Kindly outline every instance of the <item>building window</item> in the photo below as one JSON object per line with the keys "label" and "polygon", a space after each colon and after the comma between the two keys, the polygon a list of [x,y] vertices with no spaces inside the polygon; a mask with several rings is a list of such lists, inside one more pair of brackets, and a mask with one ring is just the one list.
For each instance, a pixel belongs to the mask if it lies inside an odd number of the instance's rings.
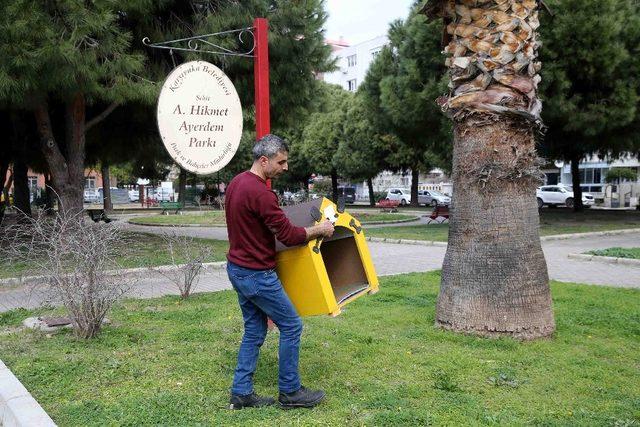
{"label": "building window", "polygon": [[96,178],[94,177],[86,177],[85,180],[85,188],[90,189],[95,189],[96,187]]}
{"label": "building window", "polygon": [[352,79],[347,82],[348,86],[348,90],[354,92],[355,92],[357,87],[356,80],[357,79]]}
{"label": "building window", "polygon": [[31,192],[37,191],[38,187],[38,180],[37,176],[28,176],[28,187]]}
{"label": "building window", "polygon": [[375,58],[380,54],[381,50],[379,49],[371,51],[371,57],[374,58]]}
{"label": "building window", "polygon": [[347,62],[349,67],[352,67],[356,65],[357,63],[357,57],[354,53],[354,55],[347,56]]}
{"label": "building window", "polygon": [[602,179],[601,169],[600,168],[596,168],[593,172],[594,175],[593,180],[594,183],[601,183],[603,182]]}
{"label": "building window", "polygon": [[594,169],[590,168],[589,168],[585,170],[585,176],[586,174],[585,181],[586,182],[591,183],[596,182],[592,179],[594,179]]}

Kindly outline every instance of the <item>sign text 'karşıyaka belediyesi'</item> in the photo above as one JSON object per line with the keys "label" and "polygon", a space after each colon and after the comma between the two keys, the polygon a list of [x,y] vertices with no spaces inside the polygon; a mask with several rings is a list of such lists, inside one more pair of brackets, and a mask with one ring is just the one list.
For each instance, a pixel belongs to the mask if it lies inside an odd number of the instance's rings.
{"label": "sign text 'kar\u015f\u0131yaka belediyesi'", "polygon": [[218,67],[203,61],[193,61],[178,66],[168,76],[162,88],[158,102],[157,117],[159,131],[165,147],[173,159],[186,170],[201,175],[207,175],[222,169],[233,157],[239,145],[242,133],[242,110],[237,92],[228,77]]}

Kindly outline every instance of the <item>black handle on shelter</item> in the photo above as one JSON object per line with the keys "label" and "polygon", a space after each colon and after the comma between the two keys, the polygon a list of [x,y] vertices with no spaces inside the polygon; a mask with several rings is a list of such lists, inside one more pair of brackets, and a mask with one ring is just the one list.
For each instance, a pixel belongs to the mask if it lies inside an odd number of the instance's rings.
{"label": "black handle on shelter", "polygon": [[354,218],[353,217],[350,221],[349,225],[353,228],[354,228],[357,234],[360,234],[362,227],[357,225]]}
{"label": "black handle on shelter", "polygon": [[[317,222],[319,223],[322,219],[322,214],[318,207],[314,206],[312,206],[310,210],[310,214],[313,219]],[[312,247],[313,252],[317,253],[321,252],[319,248],[322,241],[322,237],[316,238],[316,242],[313,248]]]}

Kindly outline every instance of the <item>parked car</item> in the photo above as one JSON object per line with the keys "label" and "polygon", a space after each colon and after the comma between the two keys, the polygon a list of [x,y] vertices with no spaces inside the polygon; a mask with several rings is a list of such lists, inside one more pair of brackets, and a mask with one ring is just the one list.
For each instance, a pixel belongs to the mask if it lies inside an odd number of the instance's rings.
{"label": "parked car", "polygon": [[139,200],[139,190],[129,190],[128,193],[128,197],[130,202],[138,202]]}
{"label": "parked car", "polygon": [[84,191],[84,202],[87,203],[97,203],[101,201],[101,197],[100,194],[96,188],[85,188]]}
{"label": "parked car", "polygon": [[292,205],[300,203],[304,200],[304,192],[301,193],[300,191],[293,193],[295,192],[288,191],[284,191],[281,196],[280,199],[280,203],[285,206]]}
{"label": "parked car", "polygon": [[353,204],[356,200],[356,191],[355,187],[351,186],[338,186],[338,197],[344,197],[345,203]]}
{"label": "parked car", "polygon": [[404,206],[410,204],[411,200],[411,195],[409,189],[395,188],[390,188],[387,193],[386,200],[399,201],[400,205]]}
{"label": "parked car", "polygon": [[154,194],[153,196],[155,200],[159,202],[162,201],[173,201],[174,195],[173,189],[165,187],[158,187],[154,190]]}
{"label": "parked car", "polygon": [[434,206],[439,205],[449,206],[451,202],[451,198],[444,194],[434,190],[418,190],[418,203],[430,206]]}
{"label": "parked car", "polygon": [[[543,186],[538,188],[536,192],[538,207],[541,208],[545,205],[552,207],[560,205],[564,205],[569,208],[572,208],[574,204],[574,194],[571,188],[560,185],[553,185],[549,186]],[[595,202],[594,196],[588,193],[582,193],[582,202],[583,206],[588,207],[593,206]]]}

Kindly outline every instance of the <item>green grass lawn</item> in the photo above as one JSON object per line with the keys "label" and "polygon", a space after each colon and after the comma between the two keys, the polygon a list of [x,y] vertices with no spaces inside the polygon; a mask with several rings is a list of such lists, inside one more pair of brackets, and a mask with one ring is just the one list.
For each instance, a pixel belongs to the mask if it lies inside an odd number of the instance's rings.
{"label": "green grass lawn", "polygon": [[640,228],[640,211],[612,211],[592,210],[588,209],[579,213],[575,213],[567,209],[542,209],[540,217],[541,231],[541,235],[547,235],[577,233],[581,233],[595,231],[604,231],[620,229],[636,228]]}
{"label": "green grass lawn", "polygon": [[626,248],[615,247],[599,250],[593,250],[585,253],[600,256],[620,258],[640,259],[640,248]]}
{"label": "green grass lawn", "polygon": [[[511,339],[483,339],[435,329],[434,310],[440,275],[436,273],[383,277],[380,293],[354,301],[338,318],[323,317],[306,318],[301,351],[301,374],[305,385],[327,390],[327,400],[314,410],[283,411],[275,407],[237,411],[228,410],[228,393],[242,330],[241,318],[233,291],[199,294],[184,302],[173,296],[149,300],[126,300],[110,316],[113,322],[95,341],[78,341],[68,332],[49,337],[17,328],[22,318],[34,313],[23,310],[0,314],[0,356],[60,426],[91,425],[226,425],[249,426],[300,425],[327,426],[508,425],[637,425],[640,421],[640,291],[559,283],[552,283],[557,329],[554,338],[522,343]],[[255,380],[257,392],[273,396],[277,395],[277,331],[270,332],[263,347]]]}
{"label": "green grass lawn", "polygon": [[[587,210],[578,214],[566,209],[542,209],[540,216],[540,236],[601,231],[634,228],[640,228],[640,212],[628,211],[607,211]],[[432,224],[426,225],[419,225],[376,228],[366,228],[365,232],[367,236],[387,238],[439,241],[447,242],[448,238],[448,224]]]}
{"label": "green grass lawn", "polygon": [[[157,215],[138,217],[129,220],[130,223],[155,225],[159,224],[168,225],[186,225],[195,224],[205,226],[224,226],[226,223],[223,212],[217,211],[212,211],[201,214],[167,215]],[[379,213],[357,212],[352,214],[357,219],[364,224],[368,222],[395,221],[418,219],[416,215],[393,213]]]}
{"label": "green grass lawn", "polygon": [[357,212],[349,213],[364,225],[371,222],[388,222],[408,220],[417,220],[418,216],[409,214],[391,213],[375,213]]}
{"label": "green grass lawn", "polygon": [[368,237],[374,237],[398,239],[419,240],[437,241],[446,242],[448,239],[448,224],[431,224],[427,225],[393,226],[388,227],[372,228],[365,228],[365,235]]}
{"label": "green grass lawn", "polygon": [[[121,267],[126,268],[146,267],[153,266],[166,265],[171,263],[169,254],[166,247],[166,243],[160,236],[146,233],[127,232],[123,234],[123,246],[127,246],[125,252],[129,255],[119,257],[118,262]],[[208,239],[199,239],[197,237],[194,241],[203,243],[211,248],[211,254],[205,262],[223,261],[226,260],[226,253],[228,249],[228,241]],[[20,275],[29,274],[32,267],[24,263],[11,263],[6,260],[0,260],[0,278],[15,277]]]}
{"label": "green grass lawn", "polygon": [[129,220],[130,223],[139,224],[146,224],[155,225],[159,224],[174,225],[197,224],[205,226],[225,226],[226,224],[225,216],[223,211],[208,211],[206,212],[197,214],[191,213],[180,215],[170,214],[172,215],[163,215],[159,214],[153,215],[136,217]]}

